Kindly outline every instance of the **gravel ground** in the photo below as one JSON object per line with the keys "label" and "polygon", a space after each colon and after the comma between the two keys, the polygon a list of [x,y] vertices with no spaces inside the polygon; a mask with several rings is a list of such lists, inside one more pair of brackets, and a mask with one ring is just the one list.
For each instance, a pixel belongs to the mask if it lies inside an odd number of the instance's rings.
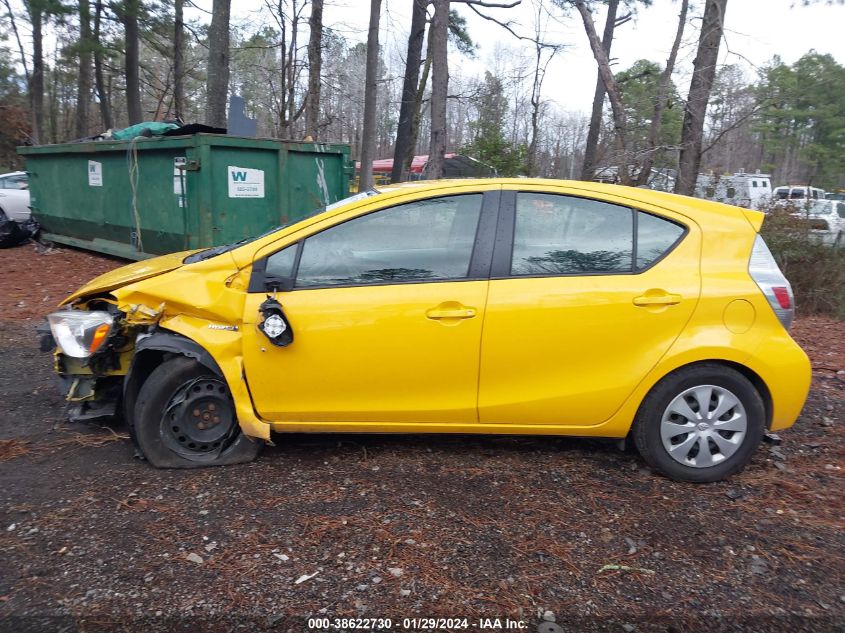
{"label": "gravel ground", "polygon": [[197,471],[156,471],[135,458],[124,429],[68,424],[52,380],[49,357],[38,352],[32,330],[38,319],[79,282],[120,262],[67,249],[44,255],[27,246],[0,252],[0,263],[7,272],[0,284],[0,631],[309,631],[307,617],[393,618],[393,630],[435,630],[431,622],[402,622],[402,618],[468,618],[443,624],[438,630],[482,630],[483,618],[510,618],[529,631],[555,631],[544,620],[555,620],[564,631],[845,631],[845,540],[842,496],[845,460],[845,323],[821,318],[799,318],[793,333],[812,357],[815,369],[811,397],[797,426],[781,434],[781,445],[763,444],[747,471],[727,482],[705,485],[676,484],[652,473],[638,457],[601,442],[571,439],[421,436],[296,435],[280,437],[252,464]]}

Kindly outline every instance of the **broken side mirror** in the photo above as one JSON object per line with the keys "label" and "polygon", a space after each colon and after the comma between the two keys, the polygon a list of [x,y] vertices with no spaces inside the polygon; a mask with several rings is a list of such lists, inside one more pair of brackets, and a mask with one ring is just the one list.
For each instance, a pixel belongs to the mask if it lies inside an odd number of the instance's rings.
{"label": "broken side mirror", "polygon": [[272,344],[281,347],[289,346],[293,341],[293,331],[280,303],[275,298],[268,295],[266,300],[259,306],[259,310],[262,316],[262,320],[258,325],[258,329],[267,337]]}

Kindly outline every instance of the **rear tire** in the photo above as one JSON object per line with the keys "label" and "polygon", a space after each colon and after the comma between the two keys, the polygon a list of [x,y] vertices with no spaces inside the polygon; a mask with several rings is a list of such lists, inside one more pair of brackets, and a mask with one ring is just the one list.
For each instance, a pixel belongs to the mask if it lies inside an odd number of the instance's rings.
{"label": "rear tire", "polygon": [[749,462],[764,434],[766,415],[762,399],[752,383],[741,373],[729,367],[713,363],[703,363],[678,370],[662,379],[645,398],[636,416],[632,433],[636,446],[646,462],[656,470],[674,480],[699,483],[719,481],[741,471]]}
{"label": "rear tire", "polygon": [[233,400],[224,379],[209,369],[192,359],[180,356],[164,362],[153,371],[140,389],[133,413],[133,436],[141,453],[153,467],[189,469],[248,462],[254,460],[261,448],[261,441],[249,438],[243,434],[237,422]]}

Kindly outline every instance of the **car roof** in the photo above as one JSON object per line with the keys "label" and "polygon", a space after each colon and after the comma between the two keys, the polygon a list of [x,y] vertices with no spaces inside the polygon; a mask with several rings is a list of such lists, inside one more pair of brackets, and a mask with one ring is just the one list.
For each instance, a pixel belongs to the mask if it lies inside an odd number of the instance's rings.
{"label": "car roof", "polygon": [[[443,195],[487,189],[497,186],[509,189],[549,187],[551,194],[556,189],[566,189],[569,195],[600,196],[614,197],[614,204],[637,206],[648,205],[684,215],[701,224],[712,226],[725,226],[726,222],[739,228],[751,226],[757,232],[765,217],[762,212],[702,199],[643,188],[583,181],[524,178],[485,178],[481,179],[448,179],[407,182],[374,187],[384,201],[411,193],[435,193],[443,189]],[[362,198],[347,204],[342,204],[331,210],[316,214],[264,236],[231,252],[239,268],[252,260],[252,254],[284,236],[336,215],[341,215],[358,207],[372,204],[372,199]]]}
{"label": "car roof", "polygon": [[27,172],[23,171],[14,171],[16,172],[12,172],[1,174],[0,173],[0,178],[2,178],[14,176],[27,175]]}
{"label": "car roof", "polygon": [[399,193],[410,190],[435,190],[452,186],[470,187],[497,184],[509,189],[536,186],[561,187],[583,191],[585,195],[594,194],[604,194],[626,199],[633,203],[650,204],[670,210],[679,211],[686,210],[690,216],[696,217],[702,214],[732,219],[749,210],[723,203],[640,187],[635,187],[586,181],[528,178],[488,178],[486,179],[447,179],[431,181],[419,181],[374,187],[381,193]]}

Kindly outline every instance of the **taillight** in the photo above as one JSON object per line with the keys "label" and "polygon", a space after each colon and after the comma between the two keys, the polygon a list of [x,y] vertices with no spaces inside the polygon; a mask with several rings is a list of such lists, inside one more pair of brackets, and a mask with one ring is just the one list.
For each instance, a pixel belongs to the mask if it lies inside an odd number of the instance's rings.
{"label": "taillight", "polygon": [[791,326],[794,316],[794,298],[790,284],[779,268],[767,245],[761,236],[757,235],[753,246],[749,263],[749,273],[765,296],[776,315],[786,329]]}
{"label": "taillight", "polygon": [[788,288],[784,286],[774,286],[772,290],[779,304],[782,309],[792,309],[791,301],[790,292]]}

